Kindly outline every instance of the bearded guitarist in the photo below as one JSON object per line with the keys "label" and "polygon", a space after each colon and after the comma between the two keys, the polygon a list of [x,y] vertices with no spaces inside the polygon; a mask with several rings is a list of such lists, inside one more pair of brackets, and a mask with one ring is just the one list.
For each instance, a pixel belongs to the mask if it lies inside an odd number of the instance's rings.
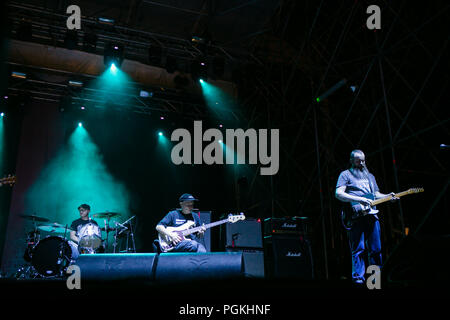
{"label": "bearded guitarist", "polygon": [[371,205],[374,199],[389,197],[393,200],[398,199],[393,192],[389,194],[381,194],[374,176],[369,172],[365,164],[365,154],[360,150],[352,150],[350,157],[351,168],[340,173],[337,183],[335,195],[337,199],[345,203],[343,207],[343,216],[347,223],[348,235],[352,259],[352,282],[359,284],[364,283],[365,267],[363,254],[367,249],[370,265],[377,265],[381,267],[382,261],[380,234],[380,226],[377,214],[365,214],[363,208],[370,208],[371,211],[377,209]]}

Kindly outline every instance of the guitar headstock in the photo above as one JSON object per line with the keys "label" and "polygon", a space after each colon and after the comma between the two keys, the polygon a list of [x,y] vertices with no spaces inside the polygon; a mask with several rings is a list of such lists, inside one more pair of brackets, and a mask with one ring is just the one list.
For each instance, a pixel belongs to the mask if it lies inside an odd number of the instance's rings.
{"label": "guitar headstock", "polygon": [[235,215],[229,214],[228,219],[227,217],[228,221],[228,222],[233,223],[234,223],[241,220],[245,220],[245,215],[242,213],[238,214],[240,215]]}
{"label": "guitar headstock", "polygon": [[410,188],[408,191],[409,194],[424,192],[424,189],[422,188]]}
{"label": "guitar headstock", "polygon": [[1,185],[5,185],[7,184],[11,186],[16,182],[16,177],[13,175],[8,175],[8,176],[1,178],[0,179],[0,183]]}

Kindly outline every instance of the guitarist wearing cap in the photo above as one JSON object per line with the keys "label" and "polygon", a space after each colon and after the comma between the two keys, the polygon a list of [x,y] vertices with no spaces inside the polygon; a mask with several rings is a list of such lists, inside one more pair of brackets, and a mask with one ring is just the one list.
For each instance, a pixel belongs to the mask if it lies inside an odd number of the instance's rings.
{"label": "guitarist wearing cap", "polygon": [[365,266],[362,254],[367,249],[370,265],[377,265],[381,267],[382,261],[380,233],[380,224],[376,214],[366,214],[364,208],[376,209],[372,205],[374,200],[381,198],[391,197],[391,201],[398,199],[393,192],[389,194],[381,194],[374,176],[369,172],[365,164],[365,154],[360,150],[352,150],[350,157],[351,168],[340,173],[337,183],[335,195],[337,199],[345,203],[343,209],[343,220],[347,220],[347,225],[348,235],[352,259],[352,282],[359,284],[364,284]]}
{"label": "guitarist wearing cap", "polygon": [[[179,199],[181,209],[177,209],[169,212],[158,224],[156,228],[160,235],[171,240],[171,244],[173,244],[172,252],[198,252],[202,253],[206,252],[205,246],[201,243],[203,236],[205,230],[198,215],[193,212],[194,201],[198,201],[190,194],[183,194]],[[200,230],[194,234],[189,235],[189,239],[183,239],[180,235],[173,231],[173,227],[179,227],[185,225],[200,227]]]}

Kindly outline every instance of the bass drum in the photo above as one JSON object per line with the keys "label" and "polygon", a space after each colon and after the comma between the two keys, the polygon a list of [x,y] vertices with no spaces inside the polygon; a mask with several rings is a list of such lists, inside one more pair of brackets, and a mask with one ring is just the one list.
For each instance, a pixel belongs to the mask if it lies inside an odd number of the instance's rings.
{"label": "bass drum", "polygon": [[58,236],[49,236],[38,242],[38,243],[34,249],[31,262],[36,271],[41,275],[45,277],[49,277],[61,275],[63,271],[67,268],[71,261],[72,255],[72,249],[67,240]]}

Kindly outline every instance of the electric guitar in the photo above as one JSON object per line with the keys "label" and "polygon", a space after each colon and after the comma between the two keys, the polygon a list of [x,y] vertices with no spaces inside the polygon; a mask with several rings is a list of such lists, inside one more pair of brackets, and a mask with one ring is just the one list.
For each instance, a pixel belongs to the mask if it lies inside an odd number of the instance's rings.
{"label": "electric guitar", "polygon": [[362,196],[373,201],[371,205],[364,205],[358,202],[350,202],[350,206],[343,207],[342,213],[342,217],[343,223],[346,228],[350,225],[352,220],[368,215],[375,215],[380,211],[374,208],[376,205],[390,201],[394,198],[399,198],[408,195],[417,193],[424,192],[424,188],[411,188],[407,190],[399,193],[394,194],[394,196],[390,195],[379,199],[375,199],[373,194],[369,194]]}
{"label": "electric guitar", "polygon": [[8,175],[7,177],[1,178],[0,179],[0,186],[8,184],[11,186],[16,182],[16,177],[13,175]]}
{"label": "electric guitar", "polygon": [[[192,240],[185,237],[197,232],[198,232],[203,228],[207,229],[216,226],[226,223],[234,223],[241,220],[245,220],[245,215],[242,214],[238,215],[232,215],[230,214],[227,219],[225,219],[204,225],[197,227],[192,226],[196,223],[193,221],[189,221],[177,227],[167,227],[166,230],[170,232],[175,232],[182,240]],[[160,233],[158,235],[160,247],[162,252],[167,252],[172,250],[177,245],[173,244],[173,243],[171,238]]]}

